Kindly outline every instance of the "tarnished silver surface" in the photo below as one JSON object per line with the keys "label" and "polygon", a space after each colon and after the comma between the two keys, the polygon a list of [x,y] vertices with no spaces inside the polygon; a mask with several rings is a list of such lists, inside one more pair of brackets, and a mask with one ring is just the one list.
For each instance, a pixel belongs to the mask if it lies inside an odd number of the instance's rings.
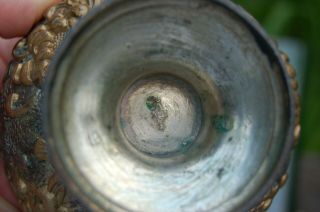
{"label": "tarnished silver surface", "polygon": [[[183,1],[177,0],[143,0],[106,2],[76,27],[62,47],[51,68],[51,75],[47,84],[44,105],[45,122],[53,159],[57,168],[62,171],[65,178],[76,195],[90,206],[98,210],[165,211],[245,211],[259,205],[255,210],[266,209],[271,203],[271,198],[288,177],[283,175],[293,142],[294,113],[293,96],[280,54],[254,21],[244,12],[228,1],[190,0]],[[270,197],[264,195],[272,189]]]}
{"label": "tarnished silver surface", "polygon": [[[14,59],[9,67],[0,101],[2,109],[1,136],[8,177],[24,211],[224,211],[264,211],[272,204],[272,199],[288,177],[285,173],[291,150],[300,133],[300,109],[298,87],[294,71],[287,56],[279,52],[260,27],[248,14],[228,0],[155,0],[65,0],[49,9],[44,15],[44,20],[37,25],[26,38],[19,41],[13,52]],[[98,8],[91,8],[102,3]]]}

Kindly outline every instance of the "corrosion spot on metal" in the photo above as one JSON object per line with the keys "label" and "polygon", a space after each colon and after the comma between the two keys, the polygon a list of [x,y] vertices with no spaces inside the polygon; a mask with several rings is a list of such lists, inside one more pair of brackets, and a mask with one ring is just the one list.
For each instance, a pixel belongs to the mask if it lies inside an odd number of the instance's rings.
{"label": "corrosion spot on metal", "polygon": [[220,133],[224,133],[228,132],[233,129],[234,124],[232,118],[230,116],[226,115],[217,115],[212,117],[212,124],[215,129]]}
{"label": "corrosion spot on metal", "polygon": [[151,111],[155,111],[159,106],[160,103],[161,105],[161,101],[160,98],[153,96],[149,96],[146,101],[146,105],[149,110]]}
{"label": "corrosion spot on metal", "polygon": [[159,131],[164,131],[166,128],[165,122],[168,117],[168,112],[162,104],[161,99],[158,97],[153,96],[149,96],[146,101],[146,105],[147,107],[151,112],[152,119],[155,123]]}

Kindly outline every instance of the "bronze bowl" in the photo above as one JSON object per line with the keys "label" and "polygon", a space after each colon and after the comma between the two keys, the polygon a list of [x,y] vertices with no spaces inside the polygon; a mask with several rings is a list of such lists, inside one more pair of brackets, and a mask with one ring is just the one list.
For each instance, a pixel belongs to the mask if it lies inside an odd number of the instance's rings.
{"label": "bronze bowl", "polygon": [[[269,207],[274,196],[287,179],[286,171],[291,151],[299,135],[299,98],[294,70],[288,63],[288,58],[281,53],[254,19],[238,6],[227,0],[117,0],[105,1],[67,0],[53,7],[45,14],[45,19],[24,39],[18,43],[13,53],[14,57],[5,80],[1,103],[3,107],[3,146],[7,173],[24,211],[264,211]],[[91,7],[100,4],[88,13]],[[83,15],[87,16],[75,24]]]}

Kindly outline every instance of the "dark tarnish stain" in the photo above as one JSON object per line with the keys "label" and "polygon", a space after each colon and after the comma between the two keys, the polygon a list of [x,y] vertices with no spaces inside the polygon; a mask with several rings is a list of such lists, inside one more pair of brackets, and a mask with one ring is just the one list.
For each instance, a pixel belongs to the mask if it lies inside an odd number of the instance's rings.
{"label": "dark tarnish stain", "polygon": [[279,63],[276,53],[269,44],[272,42],[267,40],[262,36],[261,36],[259,31],[255,29],[251,25],[251,23],[245,22],[246,25],[252,34],[253,34],[255,41],[259,48],[268,59],[269,63],[272,68],[274,68],[274,66],[278,66],[276,67],[282,66]]}
{"label": "dark tarnish stain", "polygon": [[166,54],[168,50],[163,47],[164,46],[158,46],[160,47],[156,47],[148,51],[144,54],[145,59],[148,59],[154,56],[156,56],[160,54]]}
{"label": "dark tarnish stain", "polygon": [[108,132],[109,131],[113,130],[112,129],[112,126],[111,125],[107,125]]}
{"label": "dark tarnish stain", "polygon": [[220,133],[224,133],[228,132],[233,129],[233,122],[232,118],[226,115],[218,115],[213,117],[212,118],[212,124],[215,129]]}
{"label": "dark tarnish stain", "polygon": [[210,4],[212,3],[206,2],[198,2],[196,5],[196,9],[200,9],[207,8],[213,5]]}
{"label": "dark tarnish stain", "polygon": [[217,176],[220,180],[222,177],[225,173],[225,169],[224,168],[220,168],[217,173]]}
{"label": "dark tarnish stain", "polygon": [[191,25],[192,24],[191,20],[187,19],[183,19],[183,23],[187,25]]}

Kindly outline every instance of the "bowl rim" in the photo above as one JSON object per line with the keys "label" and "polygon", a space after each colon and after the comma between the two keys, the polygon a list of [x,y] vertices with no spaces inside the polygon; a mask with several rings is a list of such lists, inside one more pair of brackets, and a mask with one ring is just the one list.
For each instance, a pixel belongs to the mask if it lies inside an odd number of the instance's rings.
{"label": "bowl rim", "polygon": [[[287,92],[290,111],[288,111],[289,119],[287,134],[284,146],[279,155],[279,159],[267,180],[262,187],[258,188],[258,192],[250,199],[234,210],[236,211],[249,211],[261,203],[265,196],[286,172],[290,159],[291,151],[294,146],[294,132],[296,119],[295,114],[295,93],[290,84],[291,80],[287,73],[285,61],[281,58],[281,54],[273,40],[271,40],[265,31],[255,19],[240,6],[228,0],[206,0],[219,5],[239,18],[250,31],[255,38],[258,45],[272,63],[278,66],[285,83],[285,89]],[[75,40],[76,36],[82,33],[82,30],[93,21],[100,13],[113,8],[115,6],[127,2],[127,0],[111,0],[103,2],[98,6],[90,10],[88,14],[83,18],[69,31],[68,35],[57,50],[54,57],[49,66],[48,73],[43,88],[44,94],[41,106],[44,129],[44,134],[45,138],[48,142],[49,151],[49,155],[54,167],[65,181],[67,186],[74,195],[82,202],[84,206],[94,210],[102,211],[106,208],[98,201],[94,202],[89,193],[90,188],[80,188],[77,186],[79,179],[75,183],[73,176],[70,171],[66,172],[67,168],[66,162],[70,167],[71,157],[62,159],[60,154],[56,154],[63,148],[58,148],[58,142],[54,142],[54,137],[51,132],[50,113],[52,107],[50,94],[53,87],[54,81],[57,74],[56,70],[60,62],[65,55],[67,50]],[[129,210],[108,198],[108,209],[115,210]],[[106,201],[106,197],[100,196],[101,200]]]}

